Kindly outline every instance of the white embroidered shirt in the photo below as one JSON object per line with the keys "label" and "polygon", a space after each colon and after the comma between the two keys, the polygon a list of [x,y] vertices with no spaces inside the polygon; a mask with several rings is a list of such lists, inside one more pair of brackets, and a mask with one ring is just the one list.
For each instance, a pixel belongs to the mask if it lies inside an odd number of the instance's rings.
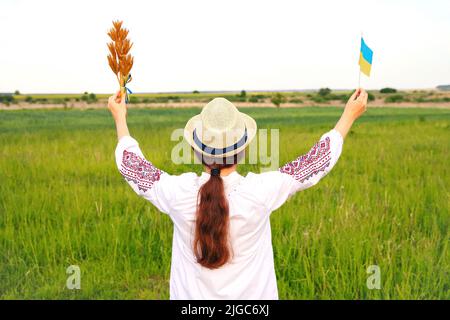
{"label": "white embroidered shirt", "polygon": [[163,213],[168,214],[174,225],[170,282],[170,299],[278,299],[278,293],[275,272],[271,237],[270,214],[279,207],[294,193],[313,186],[331,170],[336,163],[342,151],[343,139],[339,132],[333,129],[322,136],[309,152],[286,164],[277,171],[266,172],[258,174],[250,173],[244,177],[235,172],[223,177],[225,191],[229,204],[230,228],[230,237],[233,254],[232,260],[220,268],[212,270],[201,266],[196,262],[192,244],[194,233],[197,196],[200,186],[209,179],[209,174],[203,172],[200,177],[194,173],[186,173],[179,175],[171,175],[157,168],[150,162],[146,160],[136,140],[129,136],[122,137],[118,143],[115,154],[118,169],[135,192],[140,196],[149,201]]}

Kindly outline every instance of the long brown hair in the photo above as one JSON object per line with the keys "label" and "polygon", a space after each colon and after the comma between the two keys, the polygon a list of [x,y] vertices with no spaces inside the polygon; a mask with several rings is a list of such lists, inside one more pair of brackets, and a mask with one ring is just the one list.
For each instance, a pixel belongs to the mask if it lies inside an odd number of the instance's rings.
{"label": "long brown hair", "polygon": [[[231,257],[231,251],[229,243],[229,209],[228,200],[226,199],[223,180],[220,176],[211,174],[209,180],[201,186],[198,195],[194,244],[194,252],[198,263],[203,266],[210,269],[215,269],[221,267],[229,261]],[[202,163],[211,170],[216,169],[220,169],[232,167],[238,160],[237,154],[231,158],[226,158],[222,159],[205,161],[202,157]]]}

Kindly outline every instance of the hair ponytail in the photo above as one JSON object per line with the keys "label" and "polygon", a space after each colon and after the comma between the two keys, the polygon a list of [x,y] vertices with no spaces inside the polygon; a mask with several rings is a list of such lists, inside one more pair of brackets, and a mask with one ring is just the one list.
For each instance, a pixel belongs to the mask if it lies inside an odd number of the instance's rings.
{"label": "hair ponytail", "polygon": [[[209,180],[201,186],[198,194],[198,198],[194,244],[194,253],[199,264],[210,269],[215,269],[220,267],[227,263],[231,257],[231,251],[229,245],[229,205],[225,195],[224,184],[220,175],[211,174]],[[230,167],[235,163],[237,159],[235,155],[233,164],[207,164],[203,162],[206,166],[212,170]]]}

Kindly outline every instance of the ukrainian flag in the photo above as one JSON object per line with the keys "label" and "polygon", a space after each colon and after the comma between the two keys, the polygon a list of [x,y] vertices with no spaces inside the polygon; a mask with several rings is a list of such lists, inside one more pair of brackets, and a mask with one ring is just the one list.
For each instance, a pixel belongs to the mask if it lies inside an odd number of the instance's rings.
{"label": "ukrainian flag", "polygon": [[370,75],[372,62],[373,52],[365,43],[363,38],[361,38],[361,42],[360,57],[359,61],[360,69],[365,75],[369,77]]}

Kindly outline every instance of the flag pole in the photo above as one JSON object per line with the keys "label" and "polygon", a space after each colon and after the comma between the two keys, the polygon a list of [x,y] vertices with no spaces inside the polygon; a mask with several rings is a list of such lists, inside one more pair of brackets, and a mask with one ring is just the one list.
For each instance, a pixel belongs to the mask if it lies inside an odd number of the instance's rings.
{"label": "flag pole", "polygon": [[[361,77],[361,66],[359,66],[359,72],[358,81],[358,85],[357,89],[361,88],[360,87]],[[360,42],[362,41],[363,37],[363,33],[361,30],[361,37]],[[360,54],[361,56],[361,52],[360,50]],[[361,48],[360,49],[361,51]]]}
{"label": "flag pole", "polygon": [[357,89],[361,88],[360,87],[361,74],[361,70],[359,70],[358,85]]}

